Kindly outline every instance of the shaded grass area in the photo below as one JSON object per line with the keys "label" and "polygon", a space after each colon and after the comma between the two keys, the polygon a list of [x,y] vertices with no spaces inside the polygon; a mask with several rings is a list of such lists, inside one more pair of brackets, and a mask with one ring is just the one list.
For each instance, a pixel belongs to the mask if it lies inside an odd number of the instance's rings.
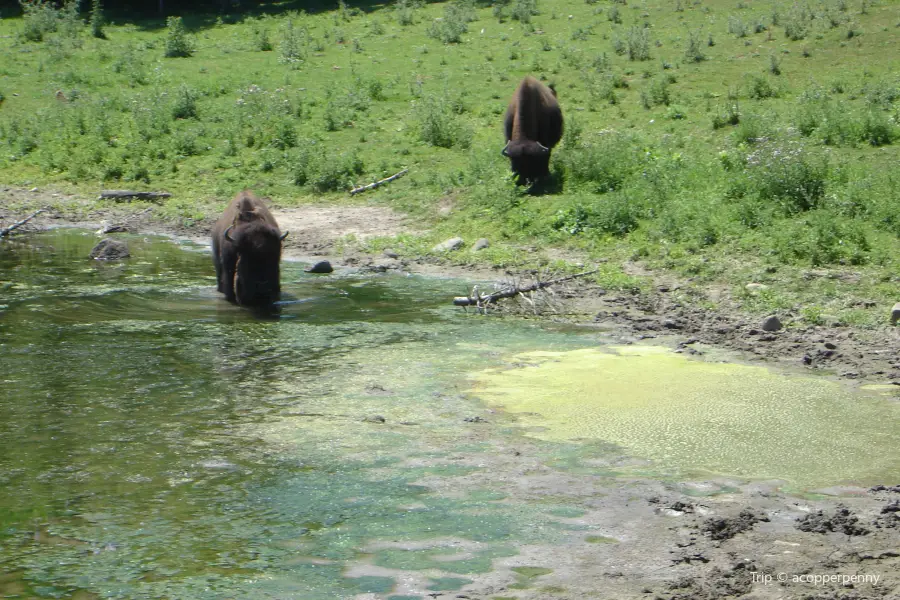
{"label": "shaded grass area", "polygon": [[[222,201],[248,185],[282,204],[344,201],[346,189],[410,168],[409,177],[367,195],[369,200],[408,212],[431,224],[432,235],[391,244],[402,252],[425,254],[441,236],[488,237],[502,244],[479,259],[510,266],[535,259],[528,247],[564,246],[618,262],[638,259],[700,282],[724,281],[735,286],[768,276],[798,303],[821,302],[803,272],[826,267],[852,271],[858,287],[838,292],[865,296],[877,304],[852,317],[863,323],[879,319],[877,306],[895,301],[900,233],[896,143],[900,134],[899,9],[894,2],[827,0],[749,4],[718,0],[640,3],[507,1],[426,3],[404,0],[364,10],[341,2],[331,10],[254,16],[225,14],[197,29],[197,18],[159,23],[107,24],[100,40],[69,10],[0,22],[0,47],[9,58],[0,70],[0,179],[11,184],[38,184],[92,191],[101,186],[164,188],[177,193],[164,210],[170,218],[201,218],[211,198]],[[553,180],[530,190],[514,187],[502,155],[501,119],[514,85],[528,72],[556,84],[566,120],[565,137],[552,159]]]}

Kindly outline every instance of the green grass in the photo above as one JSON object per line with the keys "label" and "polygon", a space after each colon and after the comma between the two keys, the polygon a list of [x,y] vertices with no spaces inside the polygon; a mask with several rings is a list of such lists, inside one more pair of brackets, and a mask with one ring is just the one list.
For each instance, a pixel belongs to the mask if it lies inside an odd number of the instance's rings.
{"label": "green grass", "polygon": [[[425,4],[406,0],[365,12],[343,2],[328,12],[227,15],[216,21],[185,15],[185,34],[175,22],[104,23],[102,40],[66,13],[51,19],[44,8],[29,17],[0,20],[0,91],[0,182],[95,192],[98,187],[141,187],[176,192],[166,214],[196,217],[199,209],[249,186],[283,204],[345,201],[347,188],[410,168],[409,176],[367,194],[364,199],[411,213],[431,225],[431,235],[408,246],[426,250],[443,236],[488,237],[498,244],[488,255],[504,263],[526,254],[510,247],[558,245],[619,261],[638,259],[701,281],[737,283],[751,271],[777,266],[783,293],[800,304],[811,303],[801,272],[814,267],[861,271],[865,287],[842,291],[893,304],[900,261],[900,176],[895,175],[900,139],[900,6],[890,1],[814,0],[789,5],[774,0],[751,5],[727,0],[649,0],[635,4],[517,0],[492,4],[463,0]],[[502,150],[502,117],[513,88],[526,73],[556,84],[568,131],[550,163],[555,181],[531,191],[513,186]]]}

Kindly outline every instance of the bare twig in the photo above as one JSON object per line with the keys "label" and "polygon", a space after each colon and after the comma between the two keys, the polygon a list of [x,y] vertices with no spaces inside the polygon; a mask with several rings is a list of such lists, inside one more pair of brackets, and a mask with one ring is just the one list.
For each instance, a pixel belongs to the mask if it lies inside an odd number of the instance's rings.
{"label": "bare twig", "polygon": [[166,192],[150,192],[123,190],[102,190],[98,199],[113,199],[119,201],[128,200],[135,198],[156,201],[171,197],[171,194]]}
{"label": "bare twig", "polygon": [[403,169],[403,170],[391,176],[364,186],[358,187],[351,190],[349,194],[354,195],[375,188],[399,178],[408,173],[408,169]]}
{"label": "bare twig", "polygon": [[27,223],[39,214],[47,211],[47,209],[43,208],[36,211],[22,220],[15,223],[1,230],[0,231],[0,238],[8,236],[12,231],[18,228]]}
{"label": "bare twig", "polygon": [[498,291],[488,294],[478,294],[477,289],[473,291],[472,296],[454,297],[453,304],[457,306],[476,306],[482,309],[485,305],[493,303],[500,299],[514,297],[525,292],[531,292],[542,289],[557,284],[593,274],[600,270],[595,268],[594,270],[578,273],[547,281],[539,281],[526,286],[522,286],[514,285]]}

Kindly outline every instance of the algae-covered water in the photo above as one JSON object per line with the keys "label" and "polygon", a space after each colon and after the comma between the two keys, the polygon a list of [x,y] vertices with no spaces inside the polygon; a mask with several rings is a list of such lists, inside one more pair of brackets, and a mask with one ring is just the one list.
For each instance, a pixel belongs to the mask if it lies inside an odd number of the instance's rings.
{"label": "algae-covered water", "polygon": [[[88,233],[57,231],[3,242],[0,253],[0,596],[54,598],[353,598],[426,598],[429,592],[457,590],[493,569],[496,560],[515,556],[521,544],[561,542],[572,528],[563,518],[581,513],[579,507],[517,499],[498,483],[510,474],[483,472],[499,441],[520,439],[533,418],[549,431],[554,428],[550,389],[594,396],[588,388],[563,386],[564,379],[527,375],[546,366],[530,352],[556,352],[553,359],[592,351],[604,341],[595,333],[466,315],[446,302],[466,289],[458,282],[415,277],[338,274],[326,277],[304,274],[300,264],[284,263],[281,314],[260,316],[227,304],[215,293],[211,260],[204,248],[128,235],[132,258],[118,263],[94,262],[85,257],[98,238]],[[539,444],[541,461],[565,470],[602,451],[658,460],[658,472],[716,468],[708,463],[683,464],[679,454],[654,453],[655,442],[636,446],[593,417],[593,425],[574,434],[617,445],[570,444],[568,430]],[[498,415],[486,410],[506,372],[530,377],[524,396],[547,399],[547,405],[528,408],[543,415]],[[897,443],[897,432],[882,427],[866,440],[870,453]],[[780,392],[780,378],[774,374],[764,392],[790,405],[792,393]],[[721,421],[721,443],[741,435],[733,423]],[[664,418],[646,426],[648,440],[660,440],[656,426],[672,427]],[[514,585],[529,586],[539,575],[517,571]],[[698,427],[707,436],[710,424],[688,423],[680,428]],[[840,418],[858,416],[848,405]],[[482,382],[472,394],[472,377]],[[874,478],[880,466],[863,473]]]}

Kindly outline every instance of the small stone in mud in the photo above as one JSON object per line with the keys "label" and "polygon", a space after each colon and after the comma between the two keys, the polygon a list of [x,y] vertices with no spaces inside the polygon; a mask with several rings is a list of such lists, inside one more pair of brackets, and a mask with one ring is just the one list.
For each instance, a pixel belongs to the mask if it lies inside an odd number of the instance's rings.
{"label": "small stone in mud", "polygon": [[824,345],[825,348],[831,350],[835,350],[837,347],[834,343],[830,342],[825,342]]}
{"label": "small stone in mud", "polygon": [[464,418],[464,422],[478,423],[482,423],[487,422],[485,419],[479,416],[474,416],[472,417],[468,417]]}
{"label": "small stone in mud", "polygon": [[801,531],[825,534],[831,532],[841,533],[852,536],[868,535],[869,530],[858,524],[859,519],[845,505],[838,505],[833,515],[829,517],[820,510],[798,519],[796,527]]}
{"label": "small stone in mud", "polygon": [[386,257],[389,258],[395,259],[399,258],[399,254],[394,251],[390,249],[385,249],[382,254]]}
{"label": "small stone in mud", "polygon": [[119,260],[130,256],[128,249],[127,244],[121,241],[106,238],[99,242],[90,252],[89,257],[96,260]]}
{"label": "small stone in mud", "polygon": [[663,326],[668,329],[679,329],[683,328],[683,325],[674,320],[670,319],[665,319],[663,322]]}
{"label": "small stone in mud", "polygon": [[333,268],[329,261],[324,260],[316,263],[310,267],[304,270],[305,272],[319,274],[327,274],[333,272]]}
{"label": "small stone in mud", "polygon": [[475,242],[472,247],[472,251],[478,251],[489,247],[490,243],[488,239],[484,238],[481,238]]}
{"label": "small stone in mud", "polygon": [[891,324],[894,325],[900,320],[900,301],[893,306],[891,313]]}
{"label": "small stone in mud", "polygon": [[737,517],[732,518],[714,517],[706,520],[701,529],[705,533],[713,540],[725,540],[730,539],[738,534],[750,529],[758,522],[768,522],[769,518],[763,514],[759,514],[749,508],[744,508]]}
{"label": "small stone in mud", "polygon": [[453,251],[457,250],[463,245],[464,241],[461,237],[454,237],[434,246],[431,250],[435,252],[440,252]]}
{"label": "small stone in mud", "polygon": [[385,423],[386,421],[385,417],[378,415],[372,415],[364,418],[363,421],[370,423]]}
{"label": "small stone in mud", "polygon": [[780,330],[783,326],[779,318],[774,315],[772,315],[765,318],[762,323],[761,327],[763,331],[772,332]]}

